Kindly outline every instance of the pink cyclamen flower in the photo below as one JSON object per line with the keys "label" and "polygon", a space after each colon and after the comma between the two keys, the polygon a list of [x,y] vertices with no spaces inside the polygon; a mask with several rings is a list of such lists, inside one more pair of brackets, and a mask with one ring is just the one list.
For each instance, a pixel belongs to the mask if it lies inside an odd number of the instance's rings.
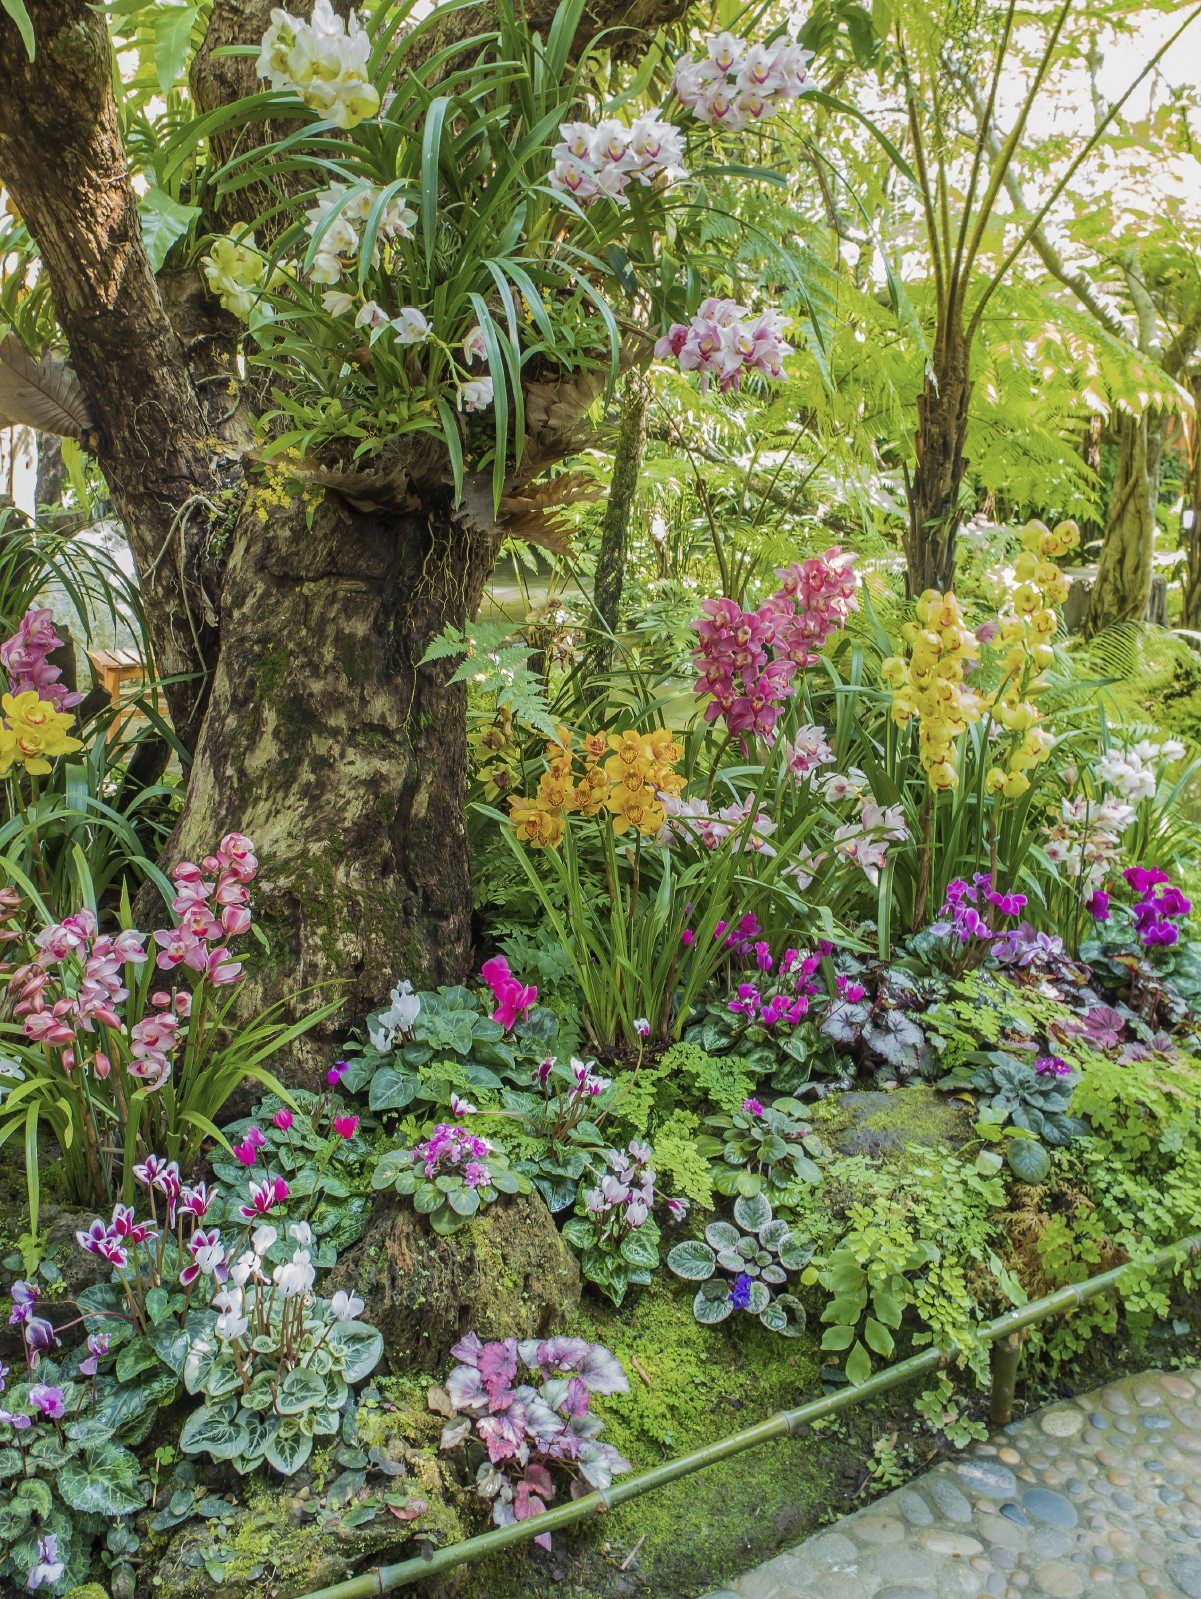
{"label": "pink cyclamen flower", "polygon": [[275,1113],[272,1119],[274,1126],[281,1131],[287,1132],[293,1125],[293,1116],[291,1111],[286,1108],[284,1108]]}
{"label": "pink cyclamen flower", "polygon": [[256,1153],[256,1146],[247,1138],[239,1143],[232,1145],[232,1151],[238,1161],[245,1166],[249,1167],[255,1165]]}
{"label": "pink cyclamen flower", "polygon": [[333,1128],[341,1138],[348,1141],[355,1135],[359,1122],[359,1118],[357,1114],[338,1116],[333,1119]]}
{"label": "pink cyclamen flower", "polygon": [[267,1176],[262,1183],[250,1183],[248,1192],[250,1203],[239,1207],[239,1212],[243,1218],[249,1220],[268,1213],[277,1205],[287,1199],[289,1192],[288,1184],[280,1177]]}
{"label": "pink cyclamen flower", "polygon": [[745,1099],[742,1105],[742,1110],[757,1118],[763,1117],[765,1113],[764,1107],[759,1099],[753,1097]]}
{"label": "pink cyclamen flower", "polygon": [[330,1088],[338,1086],[348,1067],[348,1063],[344,1060],[339,1060],[326,1072],[326,1082]]}

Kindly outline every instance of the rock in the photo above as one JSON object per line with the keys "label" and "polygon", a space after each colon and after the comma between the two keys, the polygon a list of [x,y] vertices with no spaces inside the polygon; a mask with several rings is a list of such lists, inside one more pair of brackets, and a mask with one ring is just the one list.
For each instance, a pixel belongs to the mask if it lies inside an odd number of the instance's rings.
{"label": "rock", "polygon": [[390,1194],[375,1202],[364,1238],[344,1256],[329,1278],[328,1292],[344,1287],[359,1293],[366,1302],[365,1316],[383,1332],[386,1360],[392,1371],[420,1370],[440,1375],[449,1361],[451,1346],[469,1330],[485,1339],[541,1336],[562,1329],[580,1305],[580,1277],[577,1262],[559,1234],[544,1202],[536,1192],[497,1200],[449,1237],[438,1236],[406,1199]]}
{"label": "rock", "polygon": [[972,1116],[969,1108],[927,1086],[918,1084],[887,1091],[853,1091],[829,1096],[823,1103],[834,1124],[828,1129],[818,1126],[841,1153],[874,1156],[894,1154],[911,1147],[926,1148],[962,1143],[970,1133]]}

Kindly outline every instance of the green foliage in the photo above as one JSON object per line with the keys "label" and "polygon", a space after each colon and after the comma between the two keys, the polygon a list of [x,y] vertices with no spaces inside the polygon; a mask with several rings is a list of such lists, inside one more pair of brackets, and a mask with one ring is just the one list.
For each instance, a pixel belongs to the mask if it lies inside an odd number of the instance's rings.
{"label": "green foliage", "polygon": [[775,1205],[795,1198],[799,1187],[820,1183],[823,1175],[817,1161],[826,1153],[823,1143],[796,1115],[803,1108],[794,1100],[780,1099],[758,1112],[742,1108],[732,1113],[723,1112],[706,1118],[707,1132],[697,1142],[698,1153],[709,1159],[713,1186],[721,1194],[745,1197],[764,1196]]}
{"label": "green foliage", "polygon": [[676,1244],[667,1256],[667,1266],[688,1283],[699,1283],[693,1307],[696,1320],[706,1326],[726,1320],[736,1309],[756,1316],[767,1329],[788,1337],[799,1337],[805,1329],[805,1310],[793,1292],[777,1292],[786,1287],[790,1276],[801,1271],[813,1256],[813,1246],[795,1237],[785,1220],[774,1218],[769,1201],[761,1194],[735,1200],[732,1222],[717,1219],[706,1226],[704,1240],[692,1239]]}
{"label": "green foliage", "polygon": [[475,1185],[469,1183],[461,1171],[442,1172],[433,1177],[425,1177],[422,1153],[418,1150],[396,1150],[385,1153],[376,1165],[372,1180],[374,1189],[390,1188],[399,1194],[411,1197],[416,1211],[428,1217],[431,1226],[438,1235],[449,1235],[503,1194],[529,1193],[532,1185],[528,1177],[510,1168],[507,1154],[495,1144],[486,1158],[489,1181]]}

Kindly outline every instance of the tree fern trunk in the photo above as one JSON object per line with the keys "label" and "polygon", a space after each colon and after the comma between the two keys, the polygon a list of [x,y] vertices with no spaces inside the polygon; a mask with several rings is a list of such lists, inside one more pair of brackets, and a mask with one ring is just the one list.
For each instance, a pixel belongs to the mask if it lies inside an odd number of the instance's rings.
{"label": "tree fern trunk", "polygon": [[638,375],[628,378],[621,409],[609,496],[604,516],[593,589],[597,638],[588,651],[587,677],[607,671],[612,658],[612,637],[616,634],[620,620],[630,525],[645,448],[647,387]]}
{"label": "tree fern trunk", "polygon": [[1162,413],[1148,409],[1138,418],[1120,415],[1117,426],[1119,452],[1106,530],[1085,629],[1092,635],[1117,622],[1144,618],[1150,597],[1163,430]]}
{"label": "tree fern trunk", "polygon": [[909,526],[906,544],[908,590],[912,598],[931,588],[945,591],[953,584],[957,534],[962,518],[960,494],[967,462],[964,458],[971,387],[968,344],[961,328],[953,327],[939,335],[935,365],[927,372],[922,393],[918,397],[918,426],[915,438],[916,460],[913,476],[907,487]]}

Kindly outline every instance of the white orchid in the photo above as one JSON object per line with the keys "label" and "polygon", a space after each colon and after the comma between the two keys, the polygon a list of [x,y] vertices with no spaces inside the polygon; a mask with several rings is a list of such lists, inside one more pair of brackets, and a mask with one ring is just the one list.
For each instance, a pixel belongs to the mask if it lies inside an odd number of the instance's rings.
{"label": "white orchid", "polygon": [[418,308],[409,306],[402,308],[398,315],[391,320],[391,325],[395,333],[397,342],[404,345],[416,344],[424,341],[430,336],[432,329],[428,320]]}
{"label": "white orchid", "polygon": [[494,404],[494,388],[493,381],[490,377],[471,380],[459,385],[457,392],[457,409],[470,413],[482,411]]}
{"label": "white orchid", "polygon": [[379,111],[379,94],[366,77],[372,44],[353,12],[345,23],[334,11],[329,0],[316,0],[308,23],[278,8],[272,10],[270,25],[265,33],[256,66],[258,75],[267,79],[273,89],[296,92],[304,102],[341,128],[348,129]]}

